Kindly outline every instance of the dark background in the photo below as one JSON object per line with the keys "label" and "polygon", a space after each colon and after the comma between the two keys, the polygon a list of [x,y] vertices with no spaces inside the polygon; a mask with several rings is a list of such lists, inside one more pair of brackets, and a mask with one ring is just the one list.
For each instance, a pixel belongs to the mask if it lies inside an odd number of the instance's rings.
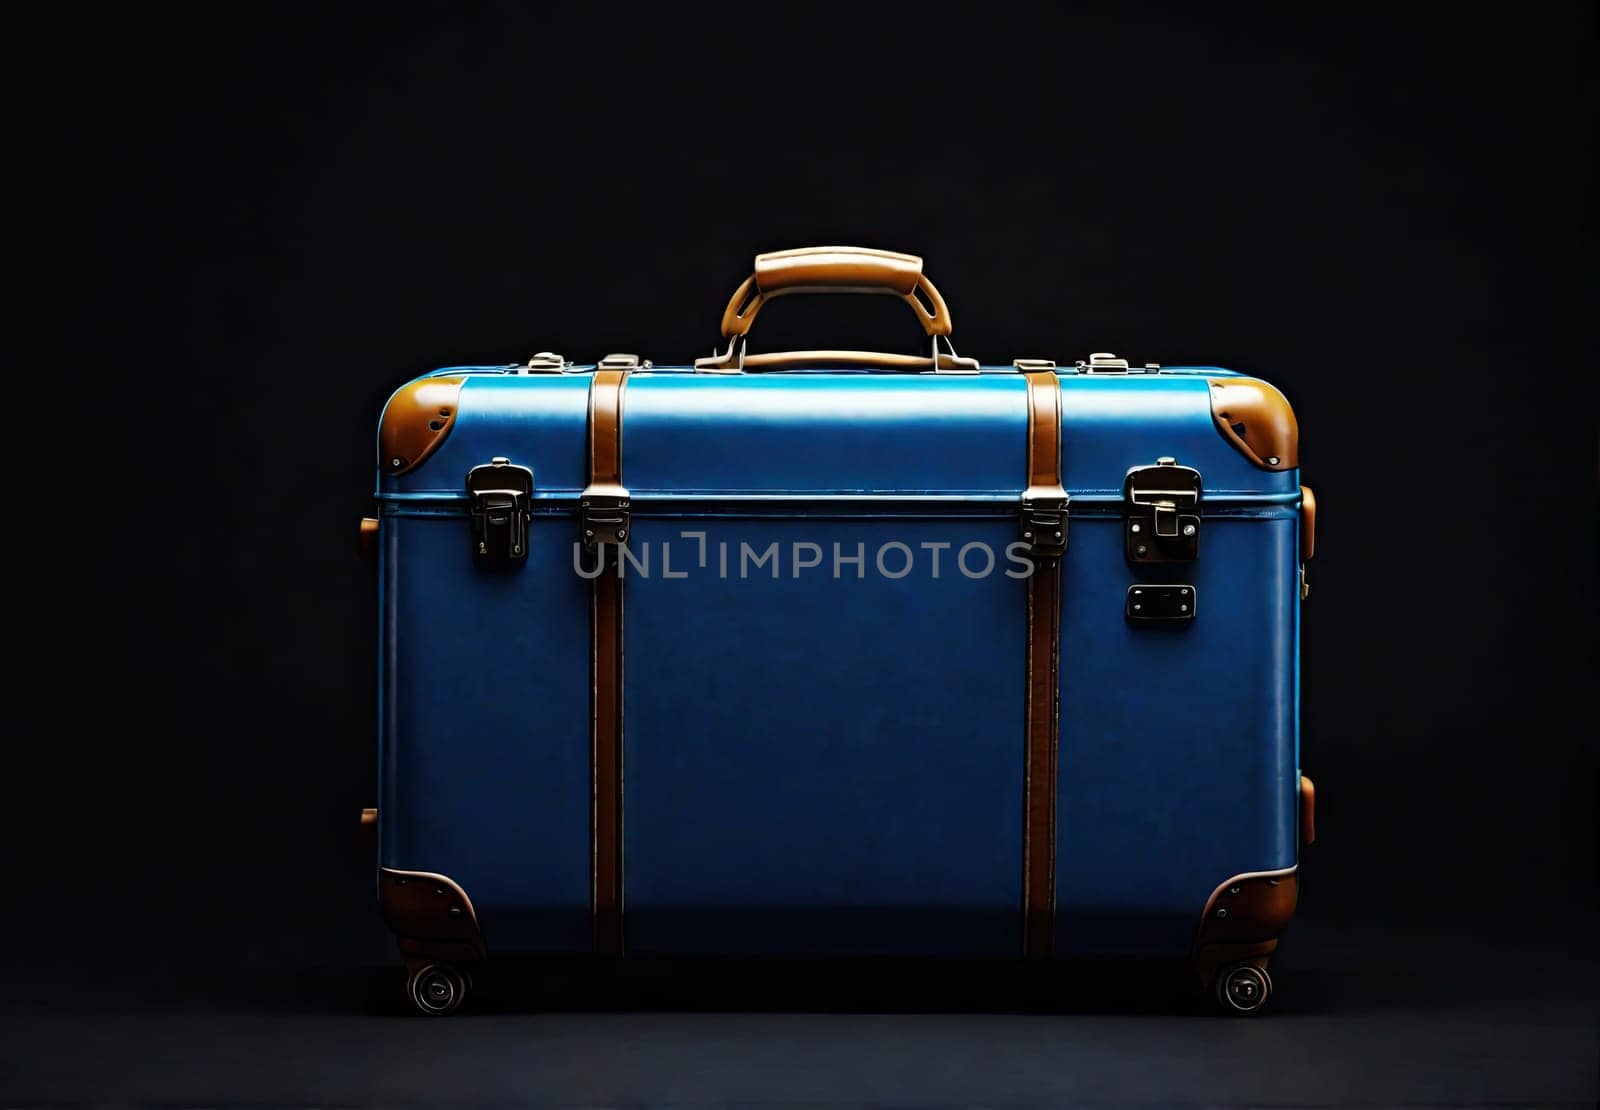
{"label": "dark background", "polygon": [[[952,24],[939,7],[759,7],[712,12],[501,4],[346,10],[103,11],[71,5],[7,7],[12,483],[12,691],[5,759],[9,928],[31,954],[37,998],[114,997],[127,1013],[169,997],[251,1000],[252,972],[321,968],[296,1005],[350,989],[340,972],[389,959],[353,836],[355,812],[375,798],[375,580],[353,552],[357,519],[369,510],[376,418],[394,386],[437,365],[630,351],[667,364],[710,352],[723,302],[759,250],[838,241],[919,252],[953,308],[957,349],[991,362],[1115,351],[1142,362],[1219,364],[1278,383],[1300,415],[1303,474],[1322,507],[1304,631],[1304,767],[1317,778],[1322,842],[1308,854],[1299,928],[1327,936],[1350,970],[1446,942],[1477,943],[1462,978],[1519,976],[1592,924],[1595,899],[1596,274],[1592,207],[1596,21],[1591,5],[1174,7],[1133,4],[1037,14],[1002,5]],[[758,345],[917,348],[920,331],[889,301],[805,298],[763,315]],[[116,1094],[72,1087],[66,1067],[21,1074],[16,1096],[74,1099]],[[200,1099],[229,1095],[226,1068],[211,1087],[171,1088]],[[1569,987],[1593,1000],[1592,961]],[[1592,1052],[1569,1073],[1593,1084]]]}

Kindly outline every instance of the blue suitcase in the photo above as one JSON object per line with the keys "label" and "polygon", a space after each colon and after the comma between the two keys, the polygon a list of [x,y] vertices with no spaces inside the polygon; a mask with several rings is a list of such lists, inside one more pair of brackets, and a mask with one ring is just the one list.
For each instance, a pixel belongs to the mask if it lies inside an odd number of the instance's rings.
{"label": "blue suitcase", "polygon": [[[1134,365],[1105,354],[1063,366],[1040,358],[986,366],[954,354],[948,309],[914,256],[851,247],[762,254],[723,314],[724,350],[689,367],[662,367],[628,354],[582,366],[542,353],[525,365],[450,367],[411,381],[389,399],[379,427],[378,517],[361,525],[380,577],[380,801],[362,820],[376,825],[379,905],[409,967],[408,997],[424,1013],[449,1013],[464,1000],[474,962],[507,954],[800,954],[1174,957],[1187,960],[1226,1010],[1254,1012],[1272,990],[1266,964],[1295,906],[1299,847],[1312,839],[1312,787],[1299,771],[1299,615],[1313,538],[1314,498],[1299,483],[1295,415],[1271,384],[1214,368]],[[929,337],[925,354],[746,351],[750,327],[767,299],[798,292],[870,292],[903,298]]]}

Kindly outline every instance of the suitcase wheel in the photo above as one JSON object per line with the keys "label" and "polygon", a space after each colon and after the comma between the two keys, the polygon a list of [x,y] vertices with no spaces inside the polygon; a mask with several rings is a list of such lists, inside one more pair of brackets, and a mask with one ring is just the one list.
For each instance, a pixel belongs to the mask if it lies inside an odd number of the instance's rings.
{"label": "suitcase wheel", "polygon": [[1224,1010],[1232,1014],[1247,1015],[1257,1013],[1264,1007],[1272,992],[1271,981],[1265,970],[1252,963],[1244,962],[1225,967],[1216,977],[1215,986],[1217,1000]]}
{"label": "suitcase wheel", "polygon": [[433,963],[419,968],[408,977],[407,994],[413,1006],[422,1014],[432,1016],[443,1016],[454,1012],[463,1004],[469,989],[469,979],[457,968],[447,963]]}

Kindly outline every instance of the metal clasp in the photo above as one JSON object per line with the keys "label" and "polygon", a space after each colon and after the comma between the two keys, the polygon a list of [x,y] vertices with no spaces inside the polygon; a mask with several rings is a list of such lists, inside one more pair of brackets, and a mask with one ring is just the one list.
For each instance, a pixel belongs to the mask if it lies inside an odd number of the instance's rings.
{"label": "metal clasp", "polygon": [[1067,544],[1067,509],[1070,499],[1065,493],[1036,493],[1029,491],[1022,496],[1021,538],[1029,545],[1029,554],[1036,557],[1057,557],[1064,554]]}
{"label": "metal clasp", "polygon": [[1090,374],[1097,373],[1104,374],[1108,373],[1125,374],[1129,372],[1129,363],[1127,359],[1118,357],[1111,352],[1098,352],[1091,354],[1087,361],[1080,361],[1076,364],[1081,372]]}
{"label": "metal clasp", "polygon": [[1197,558],[1200,527],[1199,503],[1202,495],[1201,475],[1194,468],[1177,465],[1174,457],[1161,457],[1154,466],[1135,467],[1128,472],[1123,487],[1128,509],[1125,525],[1125,552],[1129,563],[1191,562]]}
{"label": "metal clasp", "polygon": [[1160,365],[1156,363],[1147,363],[1140,366],[1132,366],[1127,359],[1119,357],[1109,352],[1098,352],[1090,355],[1088,361],[1080,360],[1075,363],[1078,372],[1085,374],[1118,374],[1141,373],[1160,373]]}
{"label": "metal clasp", "polygon": [[474,554],[479,561],[493,564],[524,561],[527,555],[531,497],[534,489],[534,475],[529,468],[513,465],[504,457],[495,457],[490,464],[476,466],[469,471],[466,484],[471,501]]}
{"label": "metal clasp", "polygon": [[591,549],[603,544],[625,544],[629,535],[631,494],[621,486],[592,486],[584,491],[580,500],[580,525],[584,545]]}
{"label": "metal clasp", "polygon": [[564,372],[568,364],[562,355],[553,352],[546,351],[537,353],[529,359],[525,367],[519,367],[516,373],[560,373]]}
{"label": "metal clasp", "polygon": [[650,360],[642,360],[635,354],[623,353],[607,354],[597,362],[596,370],[625,370],[650,369],[653,365]]}

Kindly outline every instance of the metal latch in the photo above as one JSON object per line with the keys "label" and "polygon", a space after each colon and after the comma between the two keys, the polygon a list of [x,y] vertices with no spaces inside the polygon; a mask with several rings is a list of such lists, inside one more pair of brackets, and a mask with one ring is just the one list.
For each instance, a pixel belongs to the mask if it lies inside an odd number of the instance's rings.
{"label": "metal latch", "polygon": [[641,360],[637,355],[624,353],[607,355],[600,359],[596,366],[598,370],[620,370],[651,369],[653,364],[648,360]]}
{"label": "metal latch", "polygon": [[1067,507],[1070,499],[1065,493],[1037,494],[1025,492],[1022,499],[1021,536],[1029,547],[1029,554],[1036,557],[1058,557],[1064,554],[1067,544]]}
{"label": "metal latch", "polygon": [[1076,367],[1080,373],[1095,374],[1159,373],[1161,365],[1154,363],[1146,363],[1139,367],[1131,366],[1128,360],[1107,352],[1098,352],[1090,355],[1089,359],[1076,361]]}
{"label": "metal latch", "polygon": [[1197,558],[1200,528],[1199,504],[1202,494],[1201,475],[1194,468],[1177,465],[1174,457],[1161,457],[1154,466],[1135,467],[1128,472],[1124,485],[1124,497],[1127,504],[1125,527],[1125,553],[1129,563],[1158,563],[1191,562]]}
{"label": "metal latch", "polygon": [[518,367],[516,372],[520,374],[547,373],[560,373],[564,372],[568,364],[562,355],[553,352],[546,351],[537,353],[531,357],[525,367]]}
{"label": "metal latch", "polygon": [[580,525],[585,546],[593,548],[601,544],[625,544],[629,535],[631,495],[624,487],[591,487],[585,490],[580,501]]}
{"label": "metal latch", "polygon": [[1194,618],[1198,594],[1192,584],[1135,584],[1127,587],[1125,615],[1131,622],[1187,622]]}
{"label": "metal latch", "polygon": [[1023,373],[1052,371],[1056,371],[1056,364],[1054,360],[1029,358],[1018,358],[1013,361],[1014,368]]}
{"label": "metal latch", "polygon": [[467,488],[471,501],[474,553],[479,562],[495,564],[524,561],[527,555],[531,497],[534,489],[534,475],[529,468],[510,464],[506,457],[495,457],[490,464],[476,466],[468,472]]}

